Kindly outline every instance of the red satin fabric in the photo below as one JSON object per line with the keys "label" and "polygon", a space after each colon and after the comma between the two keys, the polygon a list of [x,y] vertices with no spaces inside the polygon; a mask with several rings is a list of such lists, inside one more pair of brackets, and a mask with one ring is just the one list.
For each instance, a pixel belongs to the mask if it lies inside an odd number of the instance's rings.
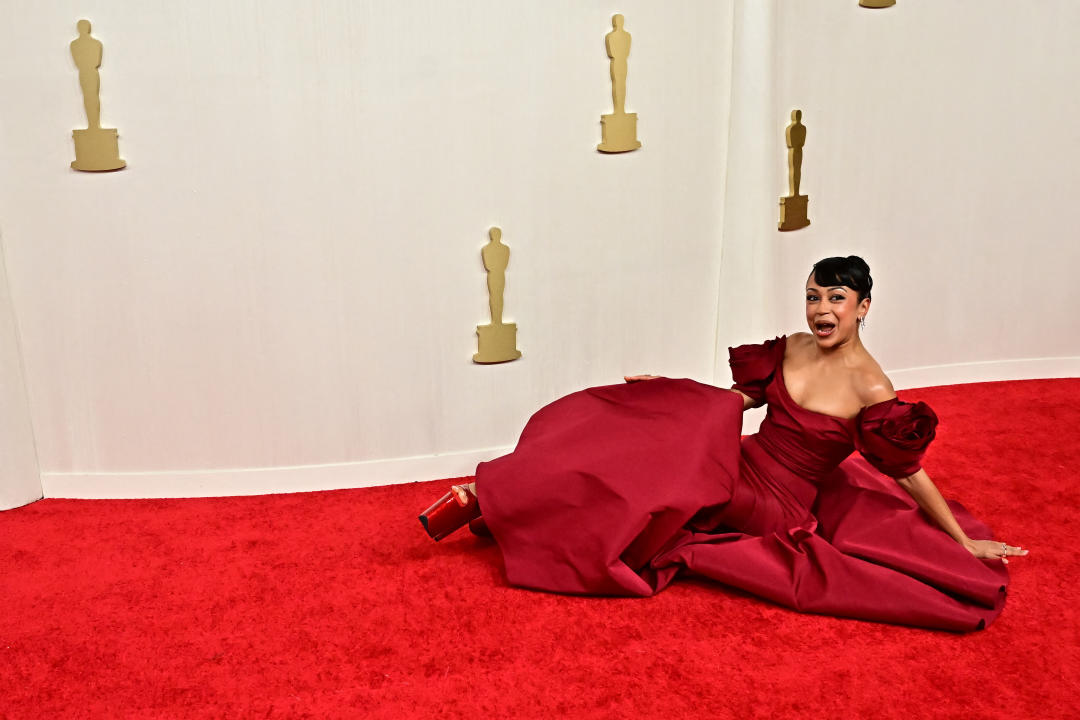
{"label": "red satin fabric", "polygon": [[[977,560],[929,520],[885,472],[898,476],[915,472],[937,421],[927,406],[891,401],[867,408],[857,419],[843,419],[802,409],[788,396],[781,373],[785,337],[763,344],[732,349],[730,358],[737,388],[770,406],[759,433],[740,440],[742,401],[736,393],[686,380],[665,379],[587,389],[560,399],[538,411],[528,422],[513,453],[477,466],[477,486],[483,515],[503,554],[508,580],[515,585],[566,593],[648,596],[664,588],[680,571],[706,577],[801,611],[957,631],[981,629],[1002,612],[1008,575],[1000,562]],[[971,537],[990,538],[992,533],[958,504],[950,503],[962,527]]]}

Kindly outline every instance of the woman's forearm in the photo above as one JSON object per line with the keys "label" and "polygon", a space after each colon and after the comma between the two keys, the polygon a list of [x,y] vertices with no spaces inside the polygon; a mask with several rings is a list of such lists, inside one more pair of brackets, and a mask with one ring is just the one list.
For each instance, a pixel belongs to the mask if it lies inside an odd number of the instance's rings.
{"label": "woman's forearm", "polygon": [[913,475],[897,479],[898,483],[937,524],[949,535],[966,548],[972,540],[965,534],[937,487],[924,470],[921,469]]}
{"label": "woman's forearm", "polygon": [[744,411],[751,408],[759,407],[762,403],[755,400],[749,396],[734,388],[731,388],[731,391],[742,397],[743,403],[743,409]]}

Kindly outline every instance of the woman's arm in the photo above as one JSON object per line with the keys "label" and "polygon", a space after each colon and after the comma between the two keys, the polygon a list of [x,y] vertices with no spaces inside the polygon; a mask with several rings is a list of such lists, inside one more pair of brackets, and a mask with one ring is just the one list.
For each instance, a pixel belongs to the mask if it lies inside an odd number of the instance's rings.
{"label": "woman's arm", "polygon": [[975,556],[980,558],[999,559],[1004,563],[1008,563],[1007,556],[1027,555],[1028,551],[999,541],[987,540],[973,540],[965,534],[937,487],[925,471],[921,469],[912,475],[897,479],[898,483],[943,530]]}
{"label": "woman's arm", "polygon": [[762,404],[745,394],[735,388],[731,388],[730,391],[742,397],[743,405],[743,412],[751,408],[758,407]]}

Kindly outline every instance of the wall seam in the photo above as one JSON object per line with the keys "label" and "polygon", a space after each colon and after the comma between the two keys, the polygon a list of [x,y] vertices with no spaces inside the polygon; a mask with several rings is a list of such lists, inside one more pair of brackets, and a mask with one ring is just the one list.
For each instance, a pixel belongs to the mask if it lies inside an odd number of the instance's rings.
{"label": "wall seam", "polygon": [[30,432],[32,454],[37,475],[38,493],[38,500],[44,498],[40,457],[38,447],[37,434],[32,411],[21,330],[20,316],[17,310],[15,297],[11,289],[10,274],[7,269],[7,261],[6,248],[2,232],[0,232],[0,271],[4,272],[0,280],[8,289],[8,295],[12,318],[12,325],[15,338],[15,352],[24,405]]}
{"label": "wall seam", "polygon": [[736,59],[735,45],[737,41],[737,19],[739,0],[731,4],[730,22],[731,32],[729,47],[728,103],[727,108],[727,128],[724,151],[724,165],[722,173],[722,185],[723,189],[719,228],[719,260],[717,270],[717,278],[714,327],[713,352],[711,378],[712,384],[717,384],[719,380],[718,364],[720,360],[721,316],[723,271],[726,240],[726,218],[729,207],[728,203],[730,167],[730,151],[732,140],[734,118]]}

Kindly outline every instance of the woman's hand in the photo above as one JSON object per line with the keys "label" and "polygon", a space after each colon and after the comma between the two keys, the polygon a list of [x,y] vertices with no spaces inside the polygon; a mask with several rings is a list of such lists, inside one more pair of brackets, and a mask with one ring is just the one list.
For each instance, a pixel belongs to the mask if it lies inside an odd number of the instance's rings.
{"label": "woman's hand", "polygon": [[649,375],[624,376],[624,382],[631,383],[656,379],[660,379],[662,376]]}
{"label": "woman's hand", "polygon": [[984,559],[1000,559],[1002,563],[1008,564],[1008,557],[1015,556],[1022,556],[1027,555],[1029,551],[1017,546],[1012,546],[1003,542],[988,540],[971,540],[964,544],[966,548],[976,557]]}

